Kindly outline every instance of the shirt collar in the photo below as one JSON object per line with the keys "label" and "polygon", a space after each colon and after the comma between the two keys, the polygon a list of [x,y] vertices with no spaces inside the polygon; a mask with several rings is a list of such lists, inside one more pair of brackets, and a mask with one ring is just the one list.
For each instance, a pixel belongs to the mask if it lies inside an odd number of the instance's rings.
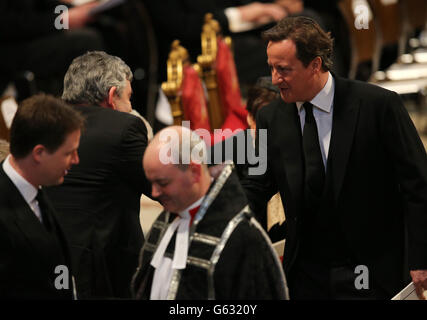
{"label": "shirt collar", "polygon": [[178,213],[179,216],[184,219],[188,219],[190,218],[190,214],[189,212],[190,210],[199,206],[200,206],[203,201],[205,197],[206,196],[202,196],[201,198],[188,207],[182,211]]}
{"label": "shirt collar", "polygon": [[[325,85],[322,89],[310,102],[319,109],[328,113],[331,111],[334,95],[334,91],[335,87],[334,84],[334,80],[330,72],[328,72],[328,79]],[[298,101],[296,103],[299,113],[301,109],[303,102]]]}
{"label": "shirt collar", "polygon": [[3,163],[3,168],[5,172],[17,188],[27,203],[31,203],[37,195],[38,189],[36,188],[18,173],[12,166],[10,162],[10,156],[9,154]]}
{"label": "shirt collar", "polygon": [[[188,207],[182,211],[177,214],[182,218],[187,219],[189,219],[191,216],[189,211],[201,205],[206,195],[204,195],[195,202]],[[215,178],[211,177],[211,184],[213,183],[214,179]]]}

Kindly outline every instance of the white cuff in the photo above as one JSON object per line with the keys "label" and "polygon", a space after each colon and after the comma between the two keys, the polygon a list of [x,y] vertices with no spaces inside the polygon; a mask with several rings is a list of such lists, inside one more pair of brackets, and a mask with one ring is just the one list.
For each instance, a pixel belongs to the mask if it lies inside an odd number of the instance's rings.
{"label": "white cuff", "polygon": [[228,20],[229,28],[230,31],[235,33],[240,32],[242,32],[254,29],[257,25],[254,23],[250,22],[246,22],[242,20],[240,12],[238,8],[236,7],[229,7],[224,10],[224,12]]}

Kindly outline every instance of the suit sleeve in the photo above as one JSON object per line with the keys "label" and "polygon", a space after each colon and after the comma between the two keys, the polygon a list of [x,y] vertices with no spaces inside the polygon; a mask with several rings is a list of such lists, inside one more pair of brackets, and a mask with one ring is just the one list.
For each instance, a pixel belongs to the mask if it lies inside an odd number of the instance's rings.
{"label": "suit sleeve", "polygon": [[263,132],[267,132],[267,126],[259,111],[257,118],[257,129],[255,146],[257,155],[259,158],[259,162],[248,166],[248,175],[242,179],[241,183],[244,189],[252,210],[256,215],[256,217],[265,230],[267,230],[267,224],[266,209],[267,203],[278,190],[275,180],[271,174],[271,156],[268,152],[267,145],[268,135],[266,139],[260,139],[260,134],[261,130],[266,130]]}
{"label": "suit sleeve", "polygon": [[143,170],[142,161],[145,150],[147,146],[147,130],[143,122],[138,117],[132,116],[131,124],[124,133],[122,137],[120,165],[119,169],[122,179],[126,180],[130,186],[139,192],[151,197],[151,185],[148,181]]}
{"label": "suit sleeve", "polygon": [[386,142],[386,146],[397,175],[399,185],[405,201],[404,205],[408,230],[408,242],[409,266],[411,270],[422,269],[427,269],[427,169],[427,158],[425,149],[415,128],[400,98],[396,93],[392,93],[388,97],[382,120],[383,138]]}
{"label": "suit sleeve", "polygon": [[10,271],[14,270],[13,263],[13,255],[11,251],[12,245],[7,229],[4,225],[3,221],[0,219],[0,298],[7,296],[7,292],[11,278]]}

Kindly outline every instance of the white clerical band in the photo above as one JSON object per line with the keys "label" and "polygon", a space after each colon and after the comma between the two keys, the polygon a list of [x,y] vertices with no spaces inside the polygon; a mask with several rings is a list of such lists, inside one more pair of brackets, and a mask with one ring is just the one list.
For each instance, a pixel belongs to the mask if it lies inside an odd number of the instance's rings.
{"label": "white clerical band", "polygon": [[165,252],[170,241],[176,229],[178,229],[177,234],[175,245],[175,252],[174,252],[172,268],[175,269],[185,269],[188,251],[189,228],[190,220],[190,216],[187,211],[186,214],[182,217],[177,216],[174,221],[170,224],[155,253],[152,259],[151,264],[156,270],[160,265],[163,259]]}
{"label": "white clerical band", "polygon": [[[166,299],[168,295],[168,292],[174,270],[179,269],[181,270],[186,268],[186,264],[189,246],[189,233],[191,218],[189,211],[199,207],[205,197],[202,197],[188,208],[181,212],[179,214],[168,227],[153,256],[150,264],[155,268],[151,290],[150,297],[151,300]],[[173,260],[165,256],[166,250],[176,230],[177,230]]]}
{"label": "white clerical band", "polygon": [[[188,251],[189,232],[190,216],[187,211],[187,215],[177,216],[175,219],[169,226],[154,255],[150,264],[155,268],[150,296],[150,300],[166,299],[168,292],[174,269],[185,269]],[[165,252],[172,237],[175,232],[177,229],[177,236],[176,238],[174,255],[172,260],[164,256]]]}
{"label": "white clerical band", "polygon": [[185,211],[185,215],[180,217],[180,222],[178,227],[177,236],[175,244],[175,250],[172,267],[174,269],[185,269],[188,253],[189,231],[191,217],[189,213]]}

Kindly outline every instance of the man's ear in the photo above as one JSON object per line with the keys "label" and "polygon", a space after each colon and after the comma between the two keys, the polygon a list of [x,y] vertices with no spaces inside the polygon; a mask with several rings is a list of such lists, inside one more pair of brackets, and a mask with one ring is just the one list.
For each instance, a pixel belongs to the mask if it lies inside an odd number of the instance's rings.
{"label": "man's ear", "polygon": [[202,165],[198,163],[191,161],[189,165],[189,169],[191,170],[192,176],[194,180],[194,182],[200,182],[202,171]]}
{"label": "man's ear", "polygon": [[312,60],[311,65],[313,71],[316,72],[320,72],[320,71],[322,67],[322,58],[318,56]]}
{"label": "man's ear", "polygon": [[114,86],[109,89],[109,91],[107,100],[107,107],[112,109],[115,110],[116,110],[115,97],[115,96],[117,92],[117,87]]}
{"label": "man's ear", "polygon": [[43,145],[39,144],[35,146],[32,151],[32,156],[35,162],[40,163],[43,156],[43,153],[46,152],[46,148]]}

